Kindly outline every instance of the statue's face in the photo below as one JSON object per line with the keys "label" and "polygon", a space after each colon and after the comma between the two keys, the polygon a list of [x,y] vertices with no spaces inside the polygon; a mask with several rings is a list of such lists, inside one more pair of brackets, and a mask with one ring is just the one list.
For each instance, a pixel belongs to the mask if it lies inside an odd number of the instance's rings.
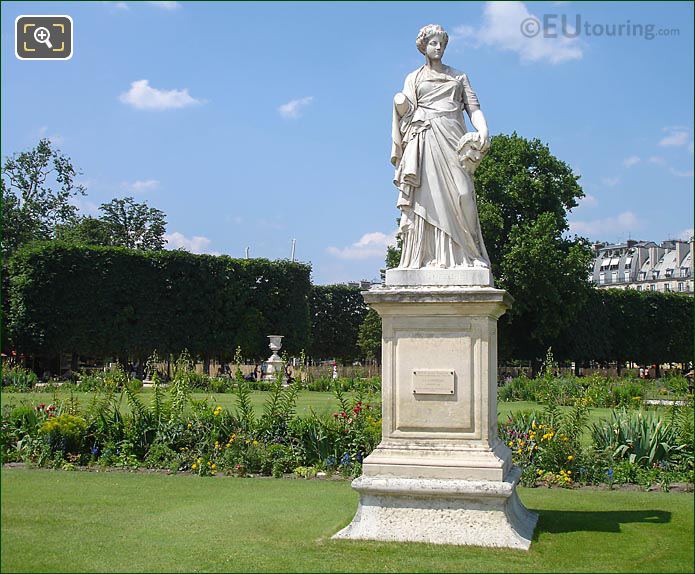
{"label": "statue's face", "polygon": [[426,47],[426,53],[427,57],[431,60],[441,60],[444,52],[445,46],[444,39],[442,35],[437,34],[431,37],[428,41]]}

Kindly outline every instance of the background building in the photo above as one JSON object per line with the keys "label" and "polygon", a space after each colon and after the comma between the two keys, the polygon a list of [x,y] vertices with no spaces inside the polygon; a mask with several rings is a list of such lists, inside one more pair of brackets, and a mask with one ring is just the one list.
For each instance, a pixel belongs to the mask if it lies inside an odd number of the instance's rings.
{"label": "background building", "polygon": [[674,240],[667,240],[659,244],[648,241],[629,240],[625,243],[617,244],[598,243],[594,245],[595,256],[590,279],[598,288],[632,288],[639,291],[646,290],[666,292],[682,292],[691,293],[693,289],[693,237],[690,241]]}

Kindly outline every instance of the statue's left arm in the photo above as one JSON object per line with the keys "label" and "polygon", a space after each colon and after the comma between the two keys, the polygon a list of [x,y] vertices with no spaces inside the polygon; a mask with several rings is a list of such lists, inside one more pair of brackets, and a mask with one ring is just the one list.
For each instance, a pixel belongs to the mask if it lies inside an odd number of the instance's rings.
{"label": "statue's left arm", "polygon": [[464,73],[461,78],[463,89],[463,106],[469,117],[472,125],[476,129],[482,145],[486,146],[488,142],[489,131],[485,117],[480,107],[479,101],[467,77]]}

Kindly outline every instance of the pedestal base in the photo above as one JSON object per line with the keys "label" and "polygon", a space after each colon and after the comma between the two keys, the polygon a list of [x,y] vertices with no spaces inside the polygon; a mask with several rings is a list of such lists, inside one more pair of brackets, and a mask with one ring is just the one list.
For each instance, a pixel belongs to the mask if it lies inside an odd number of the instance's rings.
{"label": "pedestal base", "polygon": [[529,550],[538,515],[527,510],[518,499],[515,489],[521,471],[517,468],[513,468],[504,481],[423,479],[370,476],[360,476],[351,484],[360,494],[359,506],[352,523],[332,537],[338,539],[355,539],[496,547]]}
{"label": "pedestal base", "polygon": [[492,275],[489,269],[485,268],[469,267],[465,268],[425,268],[415,269],[393,268],[386,271],[385,285],[392,286],[413,287],[418,288],[429,286],[487,286],[492,287],[494,283]]}

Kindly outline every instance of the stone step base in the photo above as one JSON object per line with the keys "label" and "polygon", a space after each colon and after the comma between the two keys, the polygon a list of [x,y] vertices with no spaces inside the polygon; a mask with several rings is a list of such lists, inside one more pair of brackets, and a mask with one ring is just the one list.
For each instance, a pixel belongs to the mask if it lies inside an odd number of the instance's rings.
{"label": "stone step base", "polygon": [[520,476],[520,470],[515,467],[504,481],[421,479],[363,476],[353,481],[353,486],[360,494],[359,507],[353,520],[347,527],[335,534],[332,538],[425,543],[508,548],[529,550],[538,516],[523,507],[514,489]]}

